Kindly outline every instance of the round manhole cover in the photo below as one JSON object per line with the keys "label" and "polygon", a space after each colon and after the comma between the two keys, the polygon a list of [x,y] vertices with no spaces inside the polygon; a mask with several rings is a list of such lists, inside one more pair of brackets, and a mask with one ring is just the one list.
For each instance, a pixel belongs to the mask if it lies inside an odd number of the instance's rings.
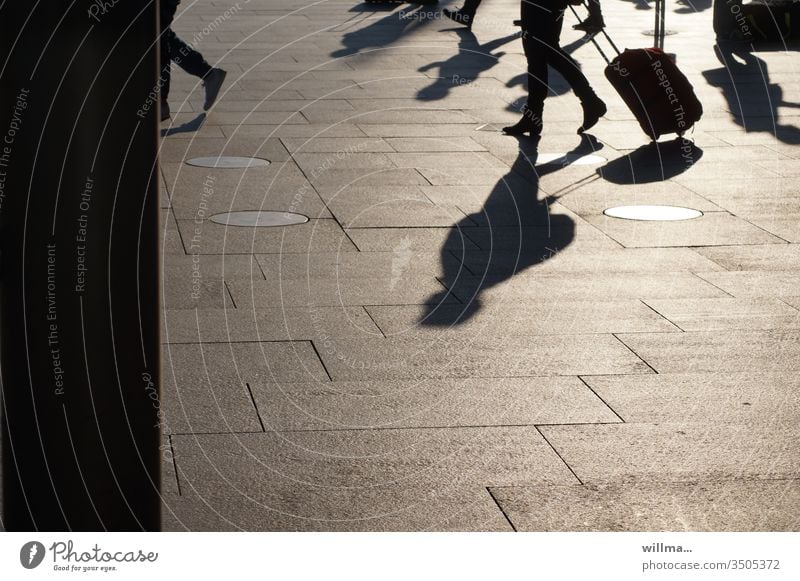
{"label": "round manhole cover", "polygon": [[604,214],[611,217],[630,220],[647,221],[674,221],[694,219],[703,215],[703,213],[694,209],[682,207],[661,205],[630,205],[614,207],[605,210]]}
{"label": "round manhole cover", "polygon": [[597,165],[607,162],[605,158],[598,155],[591,154],[583,155],[568,153],[541,153],[536,156],[536,165],[552,165],[556,164],[571,165]]}
{"label": "round manhole cover", "polygon": [[212,156],[208,157],[203,157],[193,158],[186,161],[188,165],[199,167],[216,168],[228,168],[232,169],[237,168],[262,167],[271,164],[268,160],[260,158],[244,157],[239,157]]}
{"label": "round manhole cover", "polygon": [[239,211],[214,215],[209,219],[213,222],[224,225],[233,226],[256,227],[276,227],[302,224],[308,222],[309,218],[304,215],[290,212],[268,211]]}

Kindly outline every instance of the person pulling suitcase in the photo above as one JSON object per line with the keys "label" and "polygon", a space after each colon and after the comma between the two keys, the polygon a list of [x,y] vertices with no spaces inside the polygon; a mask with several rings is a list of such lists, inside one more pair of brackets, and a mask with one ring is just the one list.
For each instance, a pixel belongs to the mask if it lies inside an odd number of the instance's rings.
{"label": "person pulling suitcase", "polygon": [[[665,28],[664,0],[656,0],[654,40],[655,47],[647,48],[619,50],[606,31],[601,31],[617,56],[612,61],[608,58],[595,39],[591,40],[607,64],[605,75],[634,115],[645,134],[655,141],[663,134],[674,133],[680,136],[692,128],[702,115],[703,108],[686,76],[680,71],[672,57],[663,51]],[[577,19],[577,12],[570,6]]]}
{"label": "person pulling suitcase", "polygon": [[548,92],[548,65],[558,71],[570,85],[576,95],[580,99],[584,117],[578,133],[582,133],[594,126],[607,110],[606,105],[595,92],[575,61],[560,48],[560,37],[567,0],[521,0],[521,19],[523,48],[527,59],[528,81],[528,99],[523,111],[523,117],[517,124],[504,128],[503,132],[508,135],[522,135],[526,133],[537,139],[541,137],[543,105]]}

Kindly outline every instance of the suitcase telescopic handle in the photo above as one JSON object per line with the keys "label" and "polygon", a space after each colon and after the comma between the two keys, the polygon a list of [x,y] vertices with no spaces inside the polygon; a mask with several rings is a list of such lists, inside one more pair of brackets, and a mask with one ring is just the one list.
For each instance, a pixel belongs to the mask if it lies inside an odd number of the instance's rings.
{"label": "suitcase telescopic handle", "polygon": [[[601,32],[618,57],[622,53],[604,28],[602,27]],[[608,65],[611,61],[601,47],[594,37],[593,35],[589,38]],[[570,2],[568,6],[578,21],[580,22],[580,17],[572,4]],[[584,0],[583,5],[588,9],[588,5]]]}

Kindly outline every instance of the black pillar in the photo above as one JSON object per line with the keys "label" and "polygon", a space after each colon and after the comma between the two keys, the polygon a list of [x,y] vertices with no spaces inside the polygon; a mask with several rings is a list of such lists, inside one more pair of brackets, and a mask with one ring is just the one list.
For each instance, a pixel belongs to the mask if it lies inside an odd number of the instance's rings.
{"label": "black pillar", "polygon": [[0,81],[0,376],[2,380],[3,525],[9,530],[159,530],[159,334],[157,134],[157,4],[153,1],[56,0],[48,2],[5,2],[0,9]]}

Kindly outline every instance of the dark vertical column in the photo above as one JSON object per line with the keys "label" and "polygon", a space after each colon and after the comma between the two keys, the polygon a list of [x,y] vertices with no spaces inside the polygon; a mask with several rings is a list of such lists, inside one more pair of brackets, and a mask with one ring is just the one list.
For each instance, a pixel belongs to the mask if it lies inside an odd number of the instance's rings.
{"label": "dark vertical column", "polygon": [[0,77],[2,81],[0,114],[0,375],[2,379],[3,523],[8,530],[157,530],[159,526],[159,367],[157,123],[157,4],[146,1],[59,0],[48,2],[5,2],[0,9]]}

